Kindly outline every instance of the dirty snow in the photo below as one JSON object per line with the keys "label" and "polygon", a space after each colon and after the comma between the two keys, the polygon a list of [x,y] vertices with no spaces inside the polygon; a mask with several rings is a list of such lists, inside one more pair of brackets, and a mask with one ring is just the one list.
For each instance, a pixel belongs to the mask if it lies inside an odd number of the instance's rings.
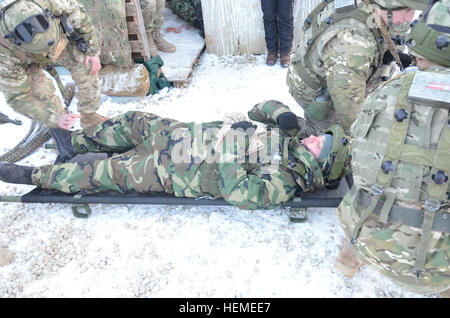
{"label": "dirty snow", "polygon": [[[77,219],[72,214],[70,205],[58,204],[40,204],[0,203],[0,247],[14,253],[10,263],[0,266],[0,297],[339,297],[423,297],[406,292],[371,268],[366,267],[352,279],[347,279],[335,270],[333,266],[343,235],[335,209],[311,209],[306,223],[289,223],[287,210],[247,211],[231,207],[208,207],[121,205],[92,205],[92,215],[87,219]],[[303,114],[289,94],[285,83],[286,71],[279,66],[266,67],[264,56],[231,56],[219,57],[204,53],[186,88],[172,89],[166,94],[150,96],[143,99],[125,99],[102,96],[101,115],[112,116],[131,110],[146,111],[184,121],[206,121],[219,120],[227,112],[246,112],[259,101],[277,99],[290,106],[296,114]],[[23,137],[27,129],[8,124],[0,126],[1,154]],[[32,165],[50,164],[56,157],[55,151],[41,148],[19,164]],[[0,183],[0,195],[24,194],[34,187]],[[7,107],[4,98],[0,95],[0,106],[3,112]],[[9,110],[13,117],[25,119]],[[62,78],[70,82],[68,75]]]}

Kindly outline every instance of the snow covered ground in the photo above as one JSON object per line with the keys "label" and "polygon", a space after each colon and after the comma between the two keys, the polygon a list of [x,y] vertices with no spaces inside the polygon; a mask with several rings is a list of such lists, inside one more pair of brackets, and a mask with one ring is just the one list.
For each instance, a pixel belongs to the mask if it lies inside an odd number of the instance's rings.
{"label": "snow covered ground", "polygon": [[[343,234],[335,209],[311,209],[306,223],[289,223],[287,210],[249,211],[228,207],[149,206],[135,205],[92,205],[92,215],[87,219],[77,219],[72,214],[70,205],[58,204],[38,204],[0,203],[0,249],[9,250],[13,256],[10,262],[0,267],[0,297],[339,297],[423,297],[406,292],[371,268],[366,267],[352,279],[347,279],[334,269],[334,262],[339,250]],[[122,99],[103,96],[100,113],[106,116],[113,116],[129,110],[140,110],[185,121],[205,121],[220,120],[225,113],[239,111],[245,113],[255,104],[264,100],[277,99],[290,106],[295,113],[302,116],[302,111],[291,97],[285,84],[286,70],[277,65],[273,67],[265,66],[265,56],[233,56],[219,57],[203,53],[187,88],[172,89],[167,93],[128,102]],[[0,153],[13,146],[26,134],[26,129],[9,124],[0,126]],[[51,164],[56,157],[55,151],[42,148],[19,163],[27,165]],[[7,184],[0,182],[0,195],[25,194],[34,187]],[[0,107],[3,112],[7,108],[4,98],[0,95]],[[15,117],[21,117],[8,110]]]}

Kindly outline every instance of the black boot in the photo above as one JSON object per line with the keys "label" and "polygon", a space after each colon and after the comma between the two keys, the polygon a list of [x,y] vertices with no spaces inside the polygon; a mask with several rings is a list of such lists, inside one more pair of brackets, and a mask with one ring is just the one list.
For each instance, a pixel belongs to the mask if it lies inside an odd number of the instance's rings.
{"label": "black boot", "polygon": [[7,183],[21,184],[25,184],[32,185],[32,180],[31,178],[33,167],[23,166],[5,162],[0,162],[0,180]]}
{"label": "black boot", "polygon": [[49,130],[50,134],[56,142],[56,146],[58,150],[59,154],[58,159],[59,162],[65,162],[73,158],[76,154],[72,145],[71,138],[71,132],[67,130],[58,128],[50,128]]}

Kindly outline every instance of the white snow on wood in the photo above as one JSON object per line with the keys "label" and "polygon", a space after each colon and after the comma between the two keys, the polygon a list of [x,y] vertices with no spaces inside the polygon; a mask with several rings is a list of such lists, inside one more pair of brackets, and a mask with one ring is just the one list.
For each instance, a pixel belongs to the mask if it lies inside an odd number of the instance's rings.
{"label": "white snow on wood", "polygon": [[[335,270],[334,263],[344,234],[335,209],[311,209],[306,223],[289,223],[287,210],[248,211],[230,207],[206,207],[91,204],[93,214],[87,219],[77,219],[73,217],[70,204],[38,204],[0,203],[0,249],[5,248],[14,253],[10,263],[0,267],[0,297],[382,297],[422,297],[405,291],[371,268],[366,267],[352,279],[348,279]],[[204,53],[192,75],[187,88],[172,89],[165,95],[154,95],[139,99],[102,97],[100,113],[109,117],[133,110],[152,112],[159,115],[185,121],[207,121],[220,120],[228,112],[246,112],[263,100],[275,99],[283,102],[299,115],[303,113],[290,95],[285,83],[286,71],[279,66],[267,67],[263,56],[217,56]],[[56,157],[56,152],[42,148],[23,160],[19,164],[35,166],[52,163]],[[0,125],[0,144],[23,138],[11,124]],[[32,186],[13,185],[0,182],[0,195],[25,194]],[[0,92],[0,110],[7,108]]]}
{"label": "white snow on wood", "polygon": [[196,62],[205,46],[205,41],[199,34],[199,30],[187,22],[178,17],[169,9],[165,8],[163,13],[165,21],[161,29],[161,34],[164,39],[176,46],[176,51],[172,53],[166,53],[159,51],[158,53],[165,63],[162,70],[167,79],[172,82],[185,82],[191,73],[194,63]]}

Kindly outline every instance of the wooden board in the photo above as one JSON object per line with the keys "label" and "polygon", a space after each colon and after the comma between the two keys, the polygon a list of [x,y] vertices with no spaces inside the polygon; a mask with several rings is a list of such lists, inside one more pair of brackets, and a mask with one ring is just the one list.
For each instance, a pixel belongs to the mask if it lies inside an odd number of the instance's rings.
{"label": "wooden board", "polygon": [[[264,36],[263,15],[260,2],[262,0],[201,0],[202,6],[205,29],[206,47],[208,53],[220,55],[261,54],[267,53]],[[294,0],[294,34],[293,49],[296,47],[303,37],[302,25],[305,18],[321,0]]]}
{"label": "wooden board", "polygon": [[163,14],[164,18],[164,23],[161,29],[161,34],[164,39],[176,46],[176,51],[172,53],[166,53],[159,51],[158,54],[162,59],[164,63],[162,71],[168,80],[173,83],[175,87],[180,87],[186,84],[197,61],[205,47],[205,41],[199,34],[199,30],[177,16],[168,8],[164,8]]}
{"label": "wooden board", "polygon": [[150,51],[147,40],[141,8],[139,0],[125,0],[126,19],[127,23],[128,35],[129,40],[133,59],[143,59],[145,62],[151,58]]}

